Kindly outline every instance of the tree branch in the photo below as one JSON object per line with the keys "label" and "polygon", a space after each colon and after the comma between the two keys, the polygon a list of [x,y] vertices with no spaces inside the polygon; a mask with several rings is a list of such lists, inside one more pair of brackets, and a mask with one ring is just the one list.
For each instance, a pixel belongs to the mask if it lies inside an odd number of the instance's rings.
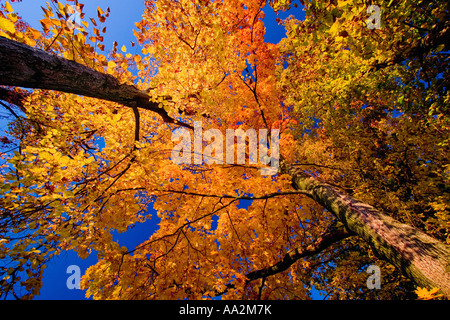
{"label": "tree branch", "polygon": [[[140,138],[140,115],[139,111],[137,107],[133,107],[133,110],[135,118],[135,142],[139,142]],[[134,149],[136,149],[136,145],[135,144]]]}
{"label": "tree branch", "polygon": [[187,226],[191,226],[190,225],[199,221],[207,217],[212,216],[222,209],[224,209],[229,206],[237,200],[234,200],[236,199],[232,200],[228,203],[217,209],[213,210],[213,211],[192,220],[193,221],[188,221],[183,224],[170,234],[167,234],[158,238],[147,241],[139,245],[133,249],[123,253],[123,255],[127,254],[131,254],[138,250],[150,245],[155,242],[160,241],[173,236],[178,235],[179,232]]}
{"label": "tree branch", "polygon": [[267,194],[260,196],[241,196],[223,195],[205,194],[185,191],[169,190],[154,190],[157,191],[182,194],[187,195],[218,198],[228,199],[245,200],[262,200],[272,198],[277,196],[296,195],[303,194],[301,195],[306,195],[311,197],[311,193],[308,191],[304,191],[300,190],[280,192],[275,192]]}
{"label": "tree branch", "polygon": [[401,63],[405,60],[422,56],[427,53],[434,49],[443,44],[445,48],[440,51],[448,51],[450,47],[448,39],[450,38],[450,20],[444,19],[443,21],[434,25],[429,31],[426,36],[414,42],[403,50],[398,50],[398,53],[389,61],[380,63],[379,61],[372,66],[372,70],[377,70],[393,65]]}
{"label": "tree branch", "polygon": [[151,101],[151,97],[144,91],[140,90],[133,85],[120,83],[114,76],[102,73],[80,64],[12,40],[0,36],[0,85],[15,86],[37,89],[52,90],[95,98],[117,103],[127,107],[149,110],[158,114],[167,123],[172,123],[192,129],[190,125],[179,122],[173,118],[156,102]]}
{"label": "tree branch", "polygon": [[262,278],[264,279],[269,276],[277,274],[286,270],[301,258],[316,255],[333,244],[353,235],[353,233],[348,231],[342,226],[332,231],[327,233],[320,237],[313,243],[305,247],[295,249],[286,253],[282,260],[275,264],[269,267],[251,272],[245,276],[248,278],[247,283]]}

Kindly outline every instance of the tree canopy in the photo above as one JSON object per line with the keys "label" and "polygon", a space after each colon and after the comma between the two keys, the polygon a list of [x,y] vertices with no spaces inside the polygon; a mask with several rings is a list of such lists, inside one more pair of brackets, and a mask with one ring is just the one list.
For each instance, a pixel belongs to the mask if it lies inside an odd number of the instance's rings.
{"label": "tree canopy", "polygon": [[[99,261],[88,269],[80,284],[93,299],[195,299],[219,297],[226,299],[310,299],[312,288],[325,292],[329,299],[394,299],[450,297],[450,274],[449,51],[449,20],[448,1],[379,1],[380,26],[371,28],[370,2],[355,0],[308,1],[222,0],[145,0],[145,10],[135,26],[136,41],[120,48],[116,43],[110,52],[103,43],[109,8],[98,8],[96,17],[85,17],[81,1],[68,1],[71,5],[53,0],[43,9],[42,30],[34,29],[13,10],[13,0],[0,5],[0,106],[9,122],[7,133],[1,138],[0,213],[0,295],[31,299],[39,293],[45,263],[65,250],[75,250],[81,258],[95,251]],[[267,162],[250,163],[248,153],[245,163],[174,163],[172,152],[180,141],[172,138],[176,127],[192,132],[196,121],[226,137],[227,129],[279,131],[280,166],[276,175],[261,174]],[[293,16],[278,21],[286,28],[286,36],[277,45],[265,41],[264,11],[270,6],[278,12],[301,6],[307,14],[302,21]],[[132,226],[151,219],[159,221],[157,231],[135,248],[126,248],[113,239],[113,232],[132,232]],[[366,285],[368,266],[378,265],[382,277],[380,289],[374,290]],[[81,25],[70,19],[77,10]],[[249,207],[240,205],[241,200],[249,200]],[[203,149],[211,146],[204,137]]]}

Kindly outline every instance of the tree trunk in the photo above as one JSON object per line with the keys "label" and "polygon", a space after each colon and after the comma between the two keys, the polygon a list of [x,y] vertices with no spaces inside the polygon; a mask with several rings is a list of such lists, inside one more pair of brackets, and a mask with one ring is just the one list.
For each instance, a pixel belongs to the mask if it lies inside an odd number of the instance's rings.
{"label": "tree trunk", "polygon": [[446,298],[450,298],[450,247],[409,225],[402,223],[382,213],[371,206],[363,203],[352,197],[344,194],[328,184],[321,182],[305,173],[301,170],[281,159],[280,164],[281,173],[289,174],[292,178],[294,188],[310,192],[312,198],[333,214],[339,220],[345,225],[348,230],[360,236],[372,246],[378,255],[400,269],[404,275],[408,277],[421,287],[434,288],[439,287]]}

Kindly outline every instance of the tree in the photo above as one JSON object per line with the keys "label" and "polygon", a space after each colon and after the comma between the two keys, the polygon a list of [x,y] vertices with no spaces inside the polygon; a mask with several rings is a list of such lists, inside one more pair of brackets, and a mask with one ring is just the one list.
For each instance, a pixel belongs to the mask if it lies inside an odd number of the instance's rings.
{"label": "tree", "polygon": [[[76,250],[81,257],[97,251],[98,261],[83,276],[82,285],[95,299],[165,299],[214,297],[220,295],[225,299],[309,298],[313,286],[334,299],[412,298],[417,285],[419,296],[432,297],[434,293],[450,297],[449,177],[448,58],[448,10],[446,2],[380,1],[382,22],[380,29],[367,28],[367,6],[355,1],[301,2],[307,12],[304,22],[291,17],[283,21],[287,37],[276,45],[265,42],[264,7],[270,4],[275,10],[289,10],[292,1],[255,1],[251,0],[197,1],[145,0],[146,9],[135,33],[142,55],[127,53],[129,48],[116,46],[106,55],[101,24],[110,14],[98,7],[98,17],[75,28],[68,21],[74,8],[54,0],[44,11],[43,32],[32,28],[15,15],[9,2],[1,7],[0,27],[0,105],[12,116],[6,145],[15,152],[3,152],[0,232],[2,293],[30,299],[39,292],[45,263],[63,250]],[[179,126],[191,131],[194,121],[201,121],[204,129],[216,129],[225,136],[227,129],[279,129],[281,156],[278,175],[260,175],[263,164],[174,164],[170,154],[179,141],[172,141],[172,130]],[[136,248],[121,247],[112,237],[112,231],[125,232],[136,224],[151,218],[148,207],[156,209],[160,228]],[[368,265],[378,265],[382,274],[381,289],[372,290],[366,286]],[[250,206],[242,208],[240,200],[251,200]],[[81,4],[74,2],[83,17]]]}

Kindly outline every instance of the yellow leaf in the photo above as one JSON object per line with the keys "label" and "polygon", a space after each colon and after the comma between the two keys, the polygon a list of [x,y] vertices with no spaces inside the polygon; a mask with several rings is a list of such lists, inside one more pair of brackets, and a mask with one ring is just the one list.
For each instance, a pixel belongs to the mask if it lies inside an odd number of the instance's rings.
{"label": "yellow leaf", "polygon": [[121,49],[122,52],[126,53],[127,50],[125,45],[123,45]]}
{"label": "yellow leaf", "polygon": [[112,120],[113,120],[114,123],[118,122],[121,118],[121,115],[119,114],[115,114],[117,115],[114,115]]}
{"label": "yellow leaf", "polygon": [[163,108],[168,114],[170,112],[171,110],[171,109],[169,105],[165,104],[164,103]]}
{"label": "yellow leaf", "polygon": [[156,48],[152,46],[150,47],[148,47],[145,54],[154,55],[156,52]]}
{"label": "yellow leaf", "polygon": [[15,32],[15,28],[14,23],[2,17],[0,17],[0,29],[7,31],[11,33],[13,33]]}
{"label": "yellow leaf", "polygon": [[120,64],[120,67],[125,70],[126,68],[127,70],[127,66],[128,66],[126,62],[124,62]]}
{"label": "yellow leaf", "polygon": [[340,28],[341,28],[341,23],[340,25],[339,21],[335,21],[331,28],[330,27],[329,32],[334,36],[336,36],[337,35]]}
{"label": "yellow leaf", "polygon": [[116,67],[118,65],[113,61],[108,61],[108,69],[112,69]]}
{"label": "yellow leaf", "polygon": [[43,151],[39,153],[39,155],[40,159],[41,159],[45,161],[50,161],[53,157],[50,153],[46,151]]}
{"label": "yellow leaf", "polygon": [[5,6],[6,10],[9,12],[13,12],[13,9],[8,1],[7,3],[6,1]]}
{"label": "yellow leaf", "polygon": [[25,38],[25,44],[30,45],[28,46],[34,47],[36,45],[36,41],[32,39],[28,38]]}
{"label": "yellow leaf", "polygon": [[338,8],[342,8],[349,5],[352,1],[350,0],[346,0],[342,1],[339,1],[338,4]]}
{"label": "yellow leaf", "polygon": [[18,18],[16,14],[12,13],[8,13],[10,14],[7,14],[7,16],[10,20],[11,21],[14,23],[16,22]]}
{"label": "yellow leaf", "polygon": [[65,10],[63,9],[65,9],[63,4],[59,2],[58,3],[58,7],[59,11],[61,14],[65,14]]}
{"label": "yellow leaf", "polygon": [[63,192],[63,197],[66,198],[70,198],[74,196],[74,193],[72,191],[68,190],[67,190]]}
{"label": "yellow leaf", "polygon": [[79,42],[84,43],[86,42],[86,38],[83,33],[80,33],[76,35],[77,39]]}

